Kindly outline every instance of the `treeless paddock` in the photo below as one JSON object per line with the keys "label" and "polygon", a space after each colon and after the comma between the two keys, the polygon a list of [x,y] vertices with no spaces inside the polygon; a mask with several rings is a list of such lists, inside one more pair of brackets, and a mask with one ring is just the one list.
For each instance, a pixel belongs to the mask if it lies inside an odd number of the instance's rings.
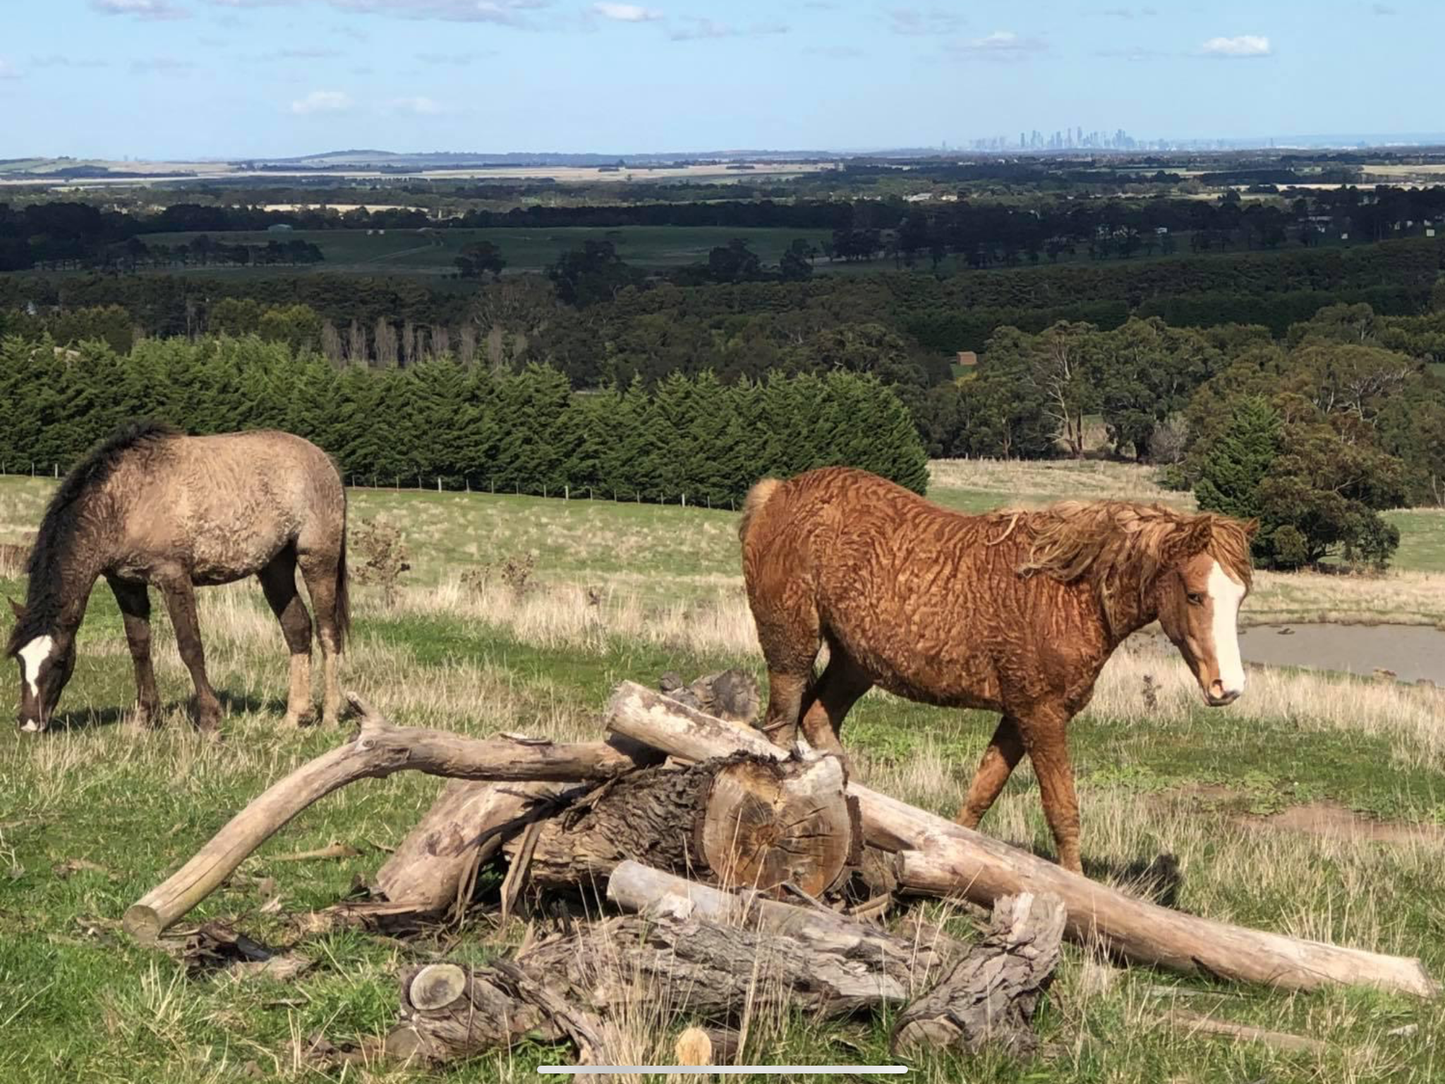
{"label": "treeless paddock", "polygon": [[[1251,577],[1248,539],[1256,527],[1225,517],[1120,501],[1066,502],[1046,509],[971,516],[947,511],[880,477],[848,468],[824,468],[782,482],[764,479],[748,494],[740,528],[745,583],[770,677],[765,730],[780,744],[791,745],[799,726],[812,747],[840,752],[839,730],[853,703],[874,685],[921,703],[998,711],[1002,717],[957,817],[962,825],[977,826],[1026,751],[1031,758],[1062,866],[1080,872],[1079,815],[1067,743],[1067,723],[1088,703],[1103,665],[1127,636],[1156,619],[1177,646],[1211,706],[1230,704],[1245,688],[1235,621]],[[812,670],[823,642],[829,647],[829,665],[816,681]]]}

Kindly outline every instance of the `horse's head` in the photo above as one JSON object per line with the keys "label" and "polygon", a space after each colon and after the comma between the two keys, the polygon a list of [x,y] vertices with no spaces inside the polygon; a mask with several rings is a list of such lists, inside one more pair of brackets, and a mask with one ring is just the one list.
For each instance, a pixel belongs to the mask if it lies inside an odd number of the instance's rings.
{"label": "horse's head", "polygon": [[1249,540],[1259,525],[1208,515],[1203,515],[1181,522],[1163,543],[1154,590],[1159,623],[1197,678],[1207,704],[1224,707],[1242,695],[1246,681],[1238,643],[1237,619],[1239,608],[1250,587]]}
{"label": "horse's head", "polygon": [[73,630],[56,629],[52,633],[27,629],[25,608],[11,600],[17,623],[10,639],[9,655],[16,659],[20,670],[20,702],[18,725],[23,732],[40,732],[46,729],[58,703],[60,696],[74,669],[75,657],[75,635]]}

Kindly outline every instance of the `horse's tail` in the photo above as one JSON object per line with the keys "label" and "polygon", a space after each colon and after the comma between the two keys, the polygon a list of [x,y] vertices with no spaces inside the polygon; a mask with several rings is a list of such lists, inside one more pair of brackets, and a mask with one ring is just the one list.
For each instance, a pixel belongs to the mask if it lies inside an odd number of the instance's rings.
{"label": "horse's tail", "polygon": [[754,484],[745,497],[739,529],[739,540],[745,542],[752,523],[755,518],[782,483],[779,479],[769,477],[761,480]]}
{"label": "horse's tail", "polygon": [[347,497],[343,486],[343,505],[342,528],[337,564],[335,591],[335,618],[338,640],[338,650],[343,647],[350,633],[351,620],[349,590],[349,576],[346,557],[347,545]]}

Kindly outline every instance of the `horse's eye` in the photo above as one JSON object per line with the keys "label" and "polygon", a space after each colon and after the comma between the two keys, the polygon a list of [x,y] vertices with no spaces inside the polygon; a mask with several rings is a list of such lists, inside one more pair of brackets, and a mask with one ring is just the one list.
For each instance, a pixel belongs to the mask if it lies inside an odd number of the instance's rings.
{"label": "horse's eye", "polygon": [[1187,599],[1190,604],[1198,606],[1203,604],[1204,598],[1202,594],[1193,592],[1187,593]]}

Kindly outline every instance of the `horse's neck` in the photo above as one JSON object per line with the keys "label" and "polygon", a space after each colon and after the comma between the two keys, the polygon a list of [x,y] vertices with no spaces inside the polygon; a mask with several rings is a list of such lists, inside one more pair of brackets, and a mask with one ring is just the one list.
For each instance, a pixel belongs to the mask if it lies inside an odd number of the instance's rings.
{"label": "horse's neck", "polygon": [[1112,622],[1104,614],[1105,626],[1108,631],[1111,653],[1131,635],[1156,620],[1158,615],[1152,603],[1141,600],[1138,584],[1128,584],[1117,588]]}
{"label": "horse's neck", "polygon": [[33,577],[26,607],[34,612],[52,614],[58,630],[72,632],[78,627],[83,619],[89,595],[101,571],[100,567],[92,567],[93,561],[71,560],[62,562],[61,569],[56,573]]}

